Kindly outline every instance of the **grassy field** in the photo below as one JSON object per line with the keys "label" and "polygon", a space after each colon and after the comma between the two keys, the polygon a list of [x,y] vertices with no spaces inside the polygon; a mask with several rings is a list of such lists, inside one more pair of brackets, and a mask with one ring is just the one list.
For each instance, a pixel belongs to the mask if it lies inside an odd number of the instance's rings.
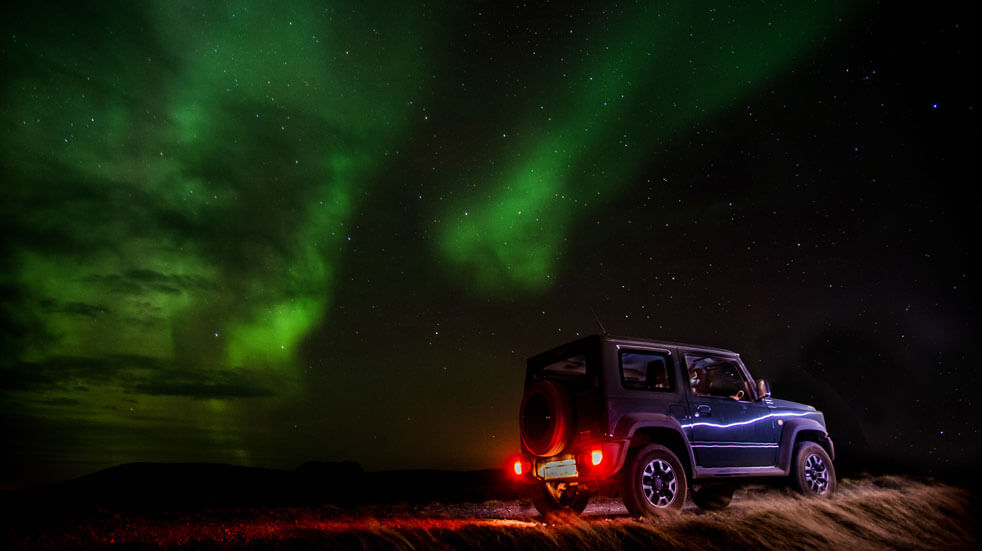
{"label": "grassy field", "polygon": [[739,491],[728,510],[708,514],[689,506],[681,514],[643,520],[627,516],[614,500],[599,500],[583,517],[561,518],[545,523],[533,516],[533,510],[524,502],[488,502],[479,504],[374,506],[345,509],[328,506],[204,510],[130,514],[102,508],[15,523],[6,528],[7,548],[88,549],[343,549],[362,550],[385,549],[415,550],[432,549],[613,549],[848,549],[977,549],[974,495],[956,487],[899,477],[881,477],[843,481],[834,500],[805,499],[778,489],[749,489]]}

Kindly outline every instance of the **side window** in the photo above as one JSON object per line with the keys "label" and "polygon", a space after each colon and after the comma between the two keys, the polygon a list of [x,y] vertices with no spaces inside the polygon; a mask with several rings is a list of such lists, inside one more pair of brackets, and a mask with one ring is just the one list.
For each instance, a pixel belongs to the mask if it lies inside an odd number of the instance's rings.
{"label": "side window", "polygon": [[646,351],[646,352],[622,350],[619,354],[623,388],[663,391],[673,391],[674,387],[671,375],[671,358],[665,353]]}
{"label": "side window", "polygon": [[737,363],[730,359],[707,356],[700,356],[686,355],[686,361],[692,392],[698,395],[722,397],[727,397],[742,401],[749,401],[753,398],[748,383]]}

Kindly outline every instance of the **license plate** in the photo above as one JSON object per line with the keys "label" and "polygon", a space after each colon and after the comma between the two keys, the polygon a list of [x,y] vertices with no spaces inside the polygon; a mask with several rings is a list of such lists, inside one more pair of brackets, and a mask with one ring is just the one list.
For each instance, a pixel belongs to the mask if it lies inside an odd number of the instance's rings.
{"label": "license plate", "polygon": [[575,459],[565,459],[567,460],[554,461],[541,464],[538,469],[540,476],[544,479],[573,478],[578,476]]}

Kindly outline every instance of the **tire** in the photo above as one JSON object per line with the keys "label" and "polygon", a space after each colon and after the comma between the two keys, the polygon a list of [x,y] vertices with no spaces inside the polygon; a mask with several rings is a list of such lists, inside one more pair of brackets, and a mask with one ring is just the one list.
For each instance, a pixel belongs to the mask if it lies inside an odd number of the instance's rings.
{"label": "tire", "polygon": [[698,490],[693,491],[692,496],[693,502],[701,509],[709,511],[721,510],[727,507],[731,502],[734,491],[733,487],[714,485],[703,486]]}
{"label": "tire", "polygon": [[837,484],[835,470],[831,459],[825,449],[817,443],[809,441],[802,441],[795,447],[795,458],[792,466],[794,470],[791,474],[793,487],[799,492],[806,495],[825,497],[831,496],[834,492]]}
{"label": "tire", "polygon": [[651,444],[632,452],[628,459],[621,477],[621,494],[625,505],[633,516],[655,516],[665,512],[679,512],[685,502],[688,490],[685,470],[676,455],[669,449],[661,445]]}
{"label": "tire", "polygon": [[579,515],[584,511],[591,496],[590,493],[564,483],[546,482],[533,486],[530,490],[530,496],[533,504],[542,516],[547,518],[558,513],[568,513]]}
{"label": "tire", "polygon": [[523,443],[532,454],[541,457],[553,456],[561,452],[569,442],[572,425],[572,409],[567,391],[555,382],[545,380],[535,382],[526,389],[520,409],[520,430]]}

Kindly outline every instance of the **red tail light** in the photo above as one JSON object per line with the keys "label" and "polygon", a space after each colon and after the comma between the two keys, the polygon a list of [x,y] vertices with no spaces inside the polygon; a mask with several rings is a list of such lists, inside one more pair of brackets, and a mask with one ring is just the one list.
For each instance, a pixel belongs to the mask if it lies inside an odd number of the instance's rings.
{"label": "red tail light", "polygon": [[513,472],[516,476],[521,476],[529,473],[531,469],[531,465],[529,461],[519,460],[514,461],[512,468]]}
{"label": "red tail light", "polygon": [[514,464],[513,469],[515,474],[519,476],[523,474],[523,466],[521,461],[516,461]]}
{"label": "red tail light", "polygon": [[595,449],[591,451],[590,458],[591,462],[593,466],[597,466],[601,464],[603,460],[603,451],[600,449]]}

